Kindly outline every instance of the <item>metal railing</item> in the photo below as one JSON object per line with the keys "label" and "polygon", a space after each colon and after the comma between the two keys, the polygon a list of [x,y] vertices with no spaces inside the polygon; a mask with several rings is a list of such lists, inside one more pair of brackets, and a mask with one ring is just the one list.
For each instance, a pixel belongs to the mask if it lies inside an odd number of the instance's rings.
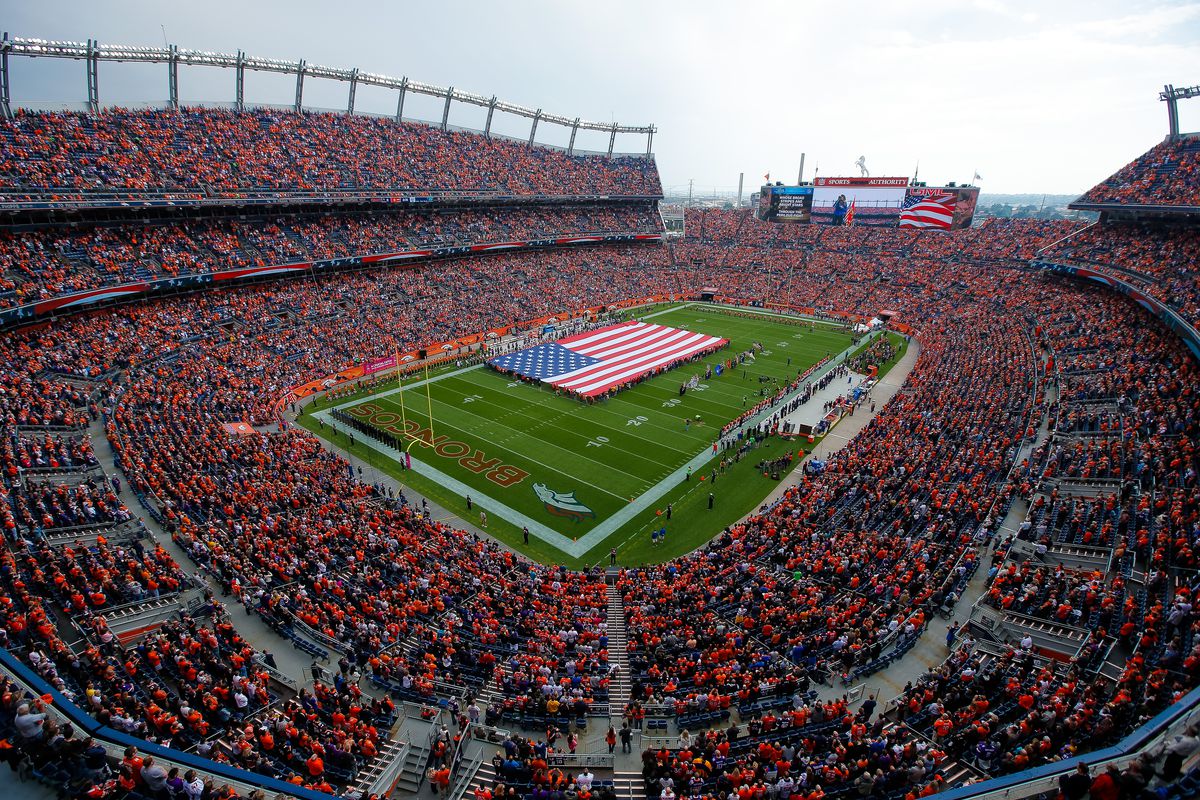
{"label": "metal railing", "polygon": [[253,661],[258,668],[267,673],[270,678],[286,686],[294,691],[298,692],[300,687],[298,682],[275,667],[273,667],[266,663],[261,654],[255,654]]}
{"label": "metal railing", "polygon": [[104,44],[92,39],[82,42],[9,36],[7,31],[0,42],[0,113],[11,117],[10,74],[8,60],[10,56],[79,60],[86,63],[87,109],[94,113],[100,110],[98,64],[102,62],[166,64],[168,68],[169,107],[179,109],[178,66],[196,66],[234,69],[236,76],[234,109],[245,109],[244,88],[246,70],[291,75],[296,77],[293,112],[304,111],[303,90],[306,76],[348,83],[347,114],[355,114],[356,87],[363,85],[396,90],[398,94],[395,121],[402,122],[405,97],[410,93],[441,99],[444,103],[440,128],[447,131],[452,102],[486,108],[488,112],[484,135],[490,137],[495,111],[531,120],[527,144],[534,147],[538,125],[544,123],[570,128],[571,134],[567,153],[573,153],[577,131],[582,130],[609,134],[608,156],[613,156],[617,134],[631,134],[646,137],[645,155],[651,154],[655,126],[595,122],[558,115],[477,94],[411,80],[362,71],[357,68],[335,68],[309,63],[305,60],[291,61],[250,56],[241,51],[234,54],[180,48],[176,45],[148,46]]}
{"label": "metal railing", "polygon": [[398,783],[403,773],[404,764],[411,749],[411,741],[402,741],[399,748],[392,754],[392,759],[366,789],[365,795],[377,795],[383,797],[390,797],[392,792]]}
{"label": "metal railing", "polygon": [[452,789],[449,800],[463,800],[469,788],[483,761],[483,752],[481,748],[470,761],[465,769],[452,776]]}
{"label": "metal railing", "polygon": [[192,768],[202,775],[213,777],[216,788],[226,784],[235,789],[240,796],[246,797],[256,789],[300,800],[330,800],[330,795],[296,786],[280,780],[219,763],[122,733],[99,723],[22,663],[6,649],[0,648],[0,673],[6,674],[22,688],[31,698],[49,695],[51,701],[45,704],[44,712],[60,722],[69,722],[86,736],[91,736],[106,749],[111,763],[120,763],[126,746],[135,746],[145,755],[152,756],[167,768],[178,766],[182,772]]}
{"label": "metal railing", "polygon": [[575,769],[583,767],[602,769],[613,769],[615,762],[615,755],[608,753],[563,753],[551,753],[546,756],[547,765]]}

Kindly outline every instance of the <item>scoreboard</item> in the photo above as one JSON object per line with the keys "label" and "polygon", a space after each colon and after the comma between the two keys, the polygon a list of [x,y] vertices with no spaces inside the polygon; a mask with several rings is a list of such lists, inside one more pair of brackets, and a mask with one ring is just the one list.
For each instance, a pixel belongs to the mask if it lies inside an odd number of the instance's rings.
{"label": "scoreboard", "polygon": [[850,178],[814,178],[813,223],[833,224],[837,202],[841,197],[847,210],[852,203],[854,207],[853,224],[894,225],[898,223],[898,218],[905,199],[909,181],[906,177]]}
{"label": "scoreboard", "polygon": [[971,226],[979,191],[977,187],[945,187],[911,186],[906,177],[819,177],[809,186],[790,186],[766,185],[761,188],[757,216],[764,221],[837,225],[850,224],[857,225],[946,229],[965,228]]}

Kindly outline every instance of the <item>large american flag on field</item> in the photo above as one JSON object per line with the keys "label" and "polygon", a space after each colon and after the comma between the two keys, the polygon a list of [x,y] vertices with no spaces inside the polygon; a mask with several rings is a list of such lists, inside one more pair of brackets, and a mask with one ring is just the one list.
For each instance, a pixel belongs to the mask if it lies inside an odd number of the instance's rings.
{"label": "large american flag on field", "polygon": [[905,198],[900,215],[900,227],[909,227],[950,229],[957,199],[955,194],[943,193],[936,195],[910,195]]}
{"label": "large american flag on field", "polygon": [[616,386],[633,381],[648,373],[677,361],[714,350],[728,343],[726,339],[644,322],[626,322],[525,349],[489,360],[489,365],[501,370],[536,379],[584,397],[597,396]]}

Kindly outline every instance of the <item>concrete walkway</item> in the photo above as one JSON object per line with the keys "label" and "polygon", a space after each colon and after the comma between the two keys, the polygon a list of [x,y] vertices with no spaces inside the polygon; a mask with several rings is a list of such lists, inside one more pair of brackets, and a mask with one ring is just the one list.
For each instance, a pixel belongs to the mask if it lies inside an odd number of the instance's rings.
{"label": "concrete walkway", "polygon": [[866,375],[850,371],[846,383],[840,380],[832,381],[824,388],[815,390],[809,400],[798,408],[782,417],[779,421],[781,425],[790,424],[797,427],[804,426],[815,429],[828,412],[825,407],[825,403],[835,401],[840,397],[849,395],[867,379]]}
{"label": "concrete walkway", "polygon": [[[197,569],[190,558],[146,511],[130,488],[128,478],[116,468],[115,454],[100,422],[96,420],[86,429],[96,457],[106,476],[119,475],[121,479],[120,499],[143,524],[153,542],[161,544],[186,573],[195,577],[212,591],[215,597],[227,605],[231,619],[239,634],[257,650],[268,651],[274,656],[280,672],[296,681],[301,686],[311,686],[310,657],[292,646],[273,631],[255,614],[244,612],[241,606],[229,597],[222,597],[222,588],[204,572]],[[200,589],[183,594],[182,603],[201,595]]]}
{"label": "concrete walkway", "polygon": [[[807,458],[825,460],[843,448],[861,431],[868,425],[871,421],[901,389],[916,364],[920,354],[920,345],[916,339],[911,339],[901,359],[871,390],[868,401],[857,407],[853,415],[845,417],[827,434],[818,442]],[[763,503],[769,505],[781,498],[789,489],[799,484],[802,477],[802,470],[796,469],[779,483]],[[876,412],[870,412],[870,401],[875,401]],[[759,512],[755,511],[746,515],[742,521]],[[844,392],[844,387],[838,386],[838,393]]]}

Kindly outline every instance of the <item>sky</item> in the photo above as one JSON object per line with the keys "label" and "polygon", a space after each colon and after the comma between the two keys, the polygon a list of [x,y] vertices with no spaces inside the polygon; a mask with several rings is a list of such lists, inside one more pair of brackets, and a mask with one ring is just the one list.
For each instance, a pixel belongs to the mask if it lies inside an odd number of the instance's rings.
{"label": "sky", "polygon": [[[249,54],[380,73],[468,91],[574,118],[658,127],[653,147],[667,192],[684,192],[693,180],[696,194],[735,190],[743,172],[748,193],[769,173],[772,180],[796,181],[801,152],[806,154],[805,178],[859,174],[854,162],[862,155],[872,175],[914,176],[932,184],[970,180],[975,172],[985,193],[1081,193],[1159,141],[1167,132],[1166,107],[1157,97],[1164,84],[1200,85],[1200,2],[958,0],[823,2],[670,2],[610,0],[600,4],[541,0],[344,3],[269,0],[172,3],[133,0],[80,2],[3,0],[5,29],[13,36],[161,46],[165,40],[182,48]],[[77,103],[87,97],[83,62],[19,59],[10,60],[13,102]],[[166,101],[166,66],[100,64],[100,102],[125,105]],[[193,67],[180,72],[182,102],[232,101],[233,71]],[[253,72],[247,76],[246,102],[291,104],[295,79]],[[345,109],[347,85],[311,79],[305,85],[305,105]],[[360,86],[355,103],[358,111],[395,113],[395,92]],[[440,120],[442,105],[430,98],[408,98],[404,116]],[[454,105],[450,124],[482,129],[485,110]],[[1199,98],[1179,103],[1183,131],[1200,131]],[[527,138],[528,120],[497,119],[496,131]],[[537,139],[565,146],[569,131],[542,124]],[[577,148],[606,149],[607,134],[579,134]],[[619,136],[617,150],[645,150],[645,139]]]}

